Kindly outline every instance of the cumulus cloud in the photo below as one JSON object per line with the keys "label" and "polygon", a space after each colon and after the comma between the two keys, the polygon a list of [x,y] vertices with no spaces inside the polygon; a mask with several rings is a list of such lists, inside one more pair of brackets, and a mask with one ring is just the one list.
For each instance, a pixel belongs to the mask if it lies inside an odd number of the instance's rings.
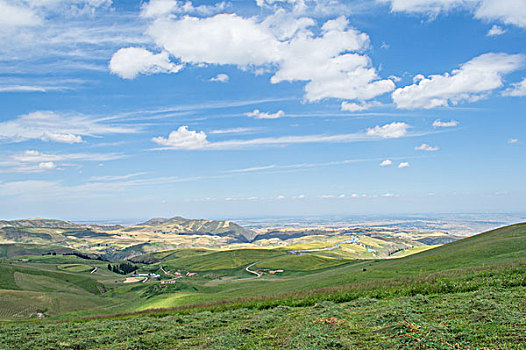
{"label": "cumulus cloud", "polygon": [[406,135],[409,125],[403,122],[393,122],[393,123],[382,125],[384,126],[376,126],[372,128],[367,129],[367,135],[372,136],[384,138],[398,138]]}
{"label": "cumulus cloud", "polygon": [[526,96],[526,78],[523,79],[523,80],[517,83],[512,84],[512,86],[502,92],[502,95],[507,96],[516,96],[514,97],[522,96]]}
{"label": "cumulus cloud", "polygon": [[313,143],[346,143],[362,141],[366,141],[389,138],[399,138],[407,135],[408,124],[401,122],[393,122],[393,123],[368,129],[366,132],[359,132],[346,134],[326,135],[311,135],[267,137],[248,139],[236,139],[212,142],[207,139],[206,133],[202,131],[198,132],[189,130],[187,126],[181,126],[176,130],[171,132],[167,138],[161,136],[152,138],[153,142],[164,147],[156,149],[193,150],[209,150],[242,149],[252,147],[294,144]]}
{"label": "cumulus cloud", "polygon": [[[270,82],[277,83],[285,81],[305,81],[305,97],[309,102],[330,98],[365,101],[391,91],[396,87],[392,80],[380,78],[369,57],[362,53],[369,47],[369,36],[350,27],[348,21],[343,17],[327,21],[320,26],[312,19],[288,12],[283,9],[276,10],[273,14],[263,18],[253,17],[243,17],[234,13],[228,14],[223,13],[208,17],[176,16],[169,16],[178,2],[158,0],[147,4],[143,9],[143,16],[156,19],[150,24],[147,33],[161,50],[168,53],[175,59],[184,64],[204,65],[234,65],[246,70],[274,72]],[[142,67],[152,65],[135,62],[128,77],[134,78]],[[163,55],[162,64],[154,65],[163,67],[170,62]],[[138,61],[148,59],[145,57],[139,57]]]}
{"label": "cumulus cloud", "polygon": [[523,0],[479,0],[480,6],[476,9],[475,14],[476,18],[487,20],[496,20],[504,23],[518,26],[526,29],[526,7]]}
{"label": "cumulus cloud", "polygon": [[201,149],[205,148],[209,143],[206,135],[203,131],[199,132],[188,130],[188,126],[181,126],[176,130],[171,132],[167,138],[160,137],[156,137],[152,138],[152,141],[160,145],[168,147],[172,149],[181,149],[190,150]]}
{"label": "cumulus cloud", "polygon": [[438,151],[440,148],[437,146],[431,146],[427,144],[424,143],[419,146],[417,146],[416,145],[415,150],[428,151]]}
{"label": "cumulus cloud", "polygon": [[509,139],[508,140],[508,144],[514,144],[519,142],[520,141],[516,138],[511,138]]}
{"label": "cumulus cloud", "polygon": [[216,76],[209,79],[210,81],[215,82],[220,82],[224,83],[229,81],[229,76],[227,74],[221,73]]}
{"label": "cumulus cloud", "polygon": [[435,17],[442,12],[448,12],[454,10],[466,10],[472,12],[475,18],[485,20],[493,20],[500,21],[506,24],[510,24],[525,28],[526,26],[526,7],[523,0],[377,0],[380,2],[391,4],[391,12],[403,12],[415,14],[424,14],[431,17]]}
{"label": "cumulus cloud", "polygon": [[256,119],[276,119],[281,117],[285,115],[284,111],[280,110],[274,113],[261,112],[260,110],[256,109],[251,112],[246,113],[246,115],[250,117],[254,117]]}
{"label": "cumulus cloud", "polygon": [[506,33],[506,30],[501,27],[497,25],[493,25],[489,30],[487,34],[487,36],[498,36],[503,34]]}
{"label": "cumulus cloud", "polygon": [[133,47],[119,49],[112,57],[109,64],[110,71],[122,78],[127,79],[134,79],[139,74],[170,73],[177,73],[183,66],[171,63],[167,52],[162,52],[158,54],[154,54],[146,49],[134,47]]}
{"label": "cumulus cloud", "polygon": [[68,116],[59,114],[49,111],[38,111],[23,115],[14,119],[0,123],[0,140],[5,139],[10,141],[17,142],[33,139],[38,139],[49,142],[71,143],[78,143],[83,142],[83,136],[95,136],[105,134],[117,134],[132,133],[137,131],[137,129],[130,127],[117,126],[104,124],[98,121],[85,116],[79,115]]}
{"label": "cumulus cloud", "polygon": [[438,119],[434,121],[432,125],[434,128],[445,127],[454,127],[458,126],[459,122],[454,120],[448,121],[442,121]]}
{"label": "cumulus cloud", "polygon": [[502,86],[502,76],[518,69],[523,66],[524,56],[519,54],[511,55],[503,53],[487,53],[472,59],[450,73],[446,73],[442,75],[431,75],[427,78],[421,76],[415,84],[396,89],[391,95],[397,107],[403,109],[444,107],[457,104],[463,101],[475,101],[484,98],[492,91]]}
{"label": "cumulus cloud", "polygon": [[398,168],[403,168],[408,167],[410,166],[409,162],[402,162],[398,164]]}
{"label": "cumulus cloud", "polygon": [[353,112],[366,110],[369,108],[368,105],[362,104],[353,103],[345,101],[344,100],[341,104],[341,110],[344,111]]}
{"label": "cumulus cloud", "polygon": [[380,166],[384,167],[387,166],[392,165],[392,161],[388,159],[385,160],[380,163]]}

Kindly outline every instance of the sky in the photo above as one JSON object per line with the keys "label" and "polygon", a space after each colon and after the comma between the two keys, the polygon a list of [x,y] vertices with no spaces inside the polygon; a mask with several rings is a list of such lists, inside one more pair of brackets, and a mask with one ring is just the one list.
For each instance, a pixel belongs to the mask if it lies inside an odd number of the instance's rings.
{"label": "sky", "polygon": [[0,210],[2,219],[40,217],[95,221],[177,216],[214,219],[275,216],[346,215],[422,213],[526,212],[526,0],[240,0],[226,1],[128,0],[0,0]]}

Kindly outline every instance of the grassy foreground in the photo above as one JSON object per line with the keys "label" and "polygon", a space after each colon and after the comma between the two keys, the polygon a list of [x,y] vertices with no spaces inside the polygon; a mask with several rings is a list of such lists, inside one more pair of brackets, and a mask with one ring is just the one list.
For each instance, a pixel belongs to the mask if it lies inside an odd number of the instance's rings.
{"label": "grassy foreground", "polygon": [[229,303],[214,303],[188,308],[153,310],[148,312],[53,322],[47,321],[31,321],[1,324],[0,349],[203,349],[388,349],[392,348],[411,349],[523,349],[526,338],[526,264],[515,264],[432,275],[414,279],[384,281],[380,283],[351,285],[300,293],[239,300]]}

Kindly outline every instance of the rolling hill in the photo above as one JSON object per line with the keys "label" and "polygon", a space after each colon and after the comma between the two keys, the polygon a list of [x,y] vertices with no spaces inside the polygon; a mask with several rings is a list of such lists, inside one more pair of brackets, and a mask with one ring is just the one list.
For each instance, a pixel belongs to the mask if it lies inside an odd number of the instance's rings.
{"label": "rolling hill", "polygon": [[[207,348],[230,349],[242,344],[248,349],[269,348],[304,349],[364,348],[371,349],[398,348],[485,348],[520,349],[526,329],[526,224],[516,224],[487,232],[402,258],[358,260],[341,260],[318,255],[314,252],[293,256],[284,248],[222,251],[203,249],[182,249],[148,254],[157,262],[141,265],[140,271],[160,272],[163,279],[174,278],[160,269],[197,271],[198,276],[177,278],[173,284],[163,285],[154,279],[145,283],[123,284],[117,275],[105,268],[105,262],[60,255],[28,258],[24,263],[10,258],[0,264],[0,307],[3,318],[18,318],[39,312],[46,317],[67,318],[68,322],[9,322],[2,325],[0,347],[37,348],[53,347],[94,349],[99,348]],[[260,271],[263,276],[257,277],[244,270],[247,266]],[[266,270],[280,268],[284,270],[281,275],[269,275]],[[22,341],[25,334],[37,335]],[[89,271],[89,267],[98,268],[94,274]]]}

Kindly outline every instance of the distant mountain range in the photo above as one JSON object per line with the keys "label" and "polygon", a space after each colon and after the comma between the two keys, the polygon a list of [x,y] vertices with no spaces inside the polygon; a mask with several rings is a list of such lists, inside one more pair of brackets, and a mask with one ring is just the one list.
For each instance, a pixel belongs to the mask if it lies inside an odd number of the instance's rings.
{"label": "distant mountain range", "polygon": [[[65,239],[65,236],[73,236],[78,238],[85,237],[94,237],[112,235],[118,235],[119,233],[140,232],[152,232],[160,234],[193,235],[203,235],[223,237],[229,237],[240,242],[252,242],[257,236],[256,232],[242,227],[230,221],[221,221],[198,219],[188,219],[178,216],[171,218],[154,218],[146,222],[128,227],[116,225],[79,224],[61,220],[45,219],[40,218],[15,220],[9,221],[4,220],[0,221],[0,240],[4,240],[18,242],[30,242],[36,238],[43,240],[57,241],[57,235]],[[58,231],[40,230],[38,229],[58,229]]]}
{"label": "distant mountain range", "polygon": [[256,238],[257,233],[249,229],[243,227],[230,221],[221,221],[198,219],[188,219],[178,216],[171,218],[154,218],[146,222],[123,229],[123,231],[138,231],[153,228],[158,231],[162,231],[162,233],[179,234],[209,235],[223,237],[231,237],[243,242],[251,242]]}

